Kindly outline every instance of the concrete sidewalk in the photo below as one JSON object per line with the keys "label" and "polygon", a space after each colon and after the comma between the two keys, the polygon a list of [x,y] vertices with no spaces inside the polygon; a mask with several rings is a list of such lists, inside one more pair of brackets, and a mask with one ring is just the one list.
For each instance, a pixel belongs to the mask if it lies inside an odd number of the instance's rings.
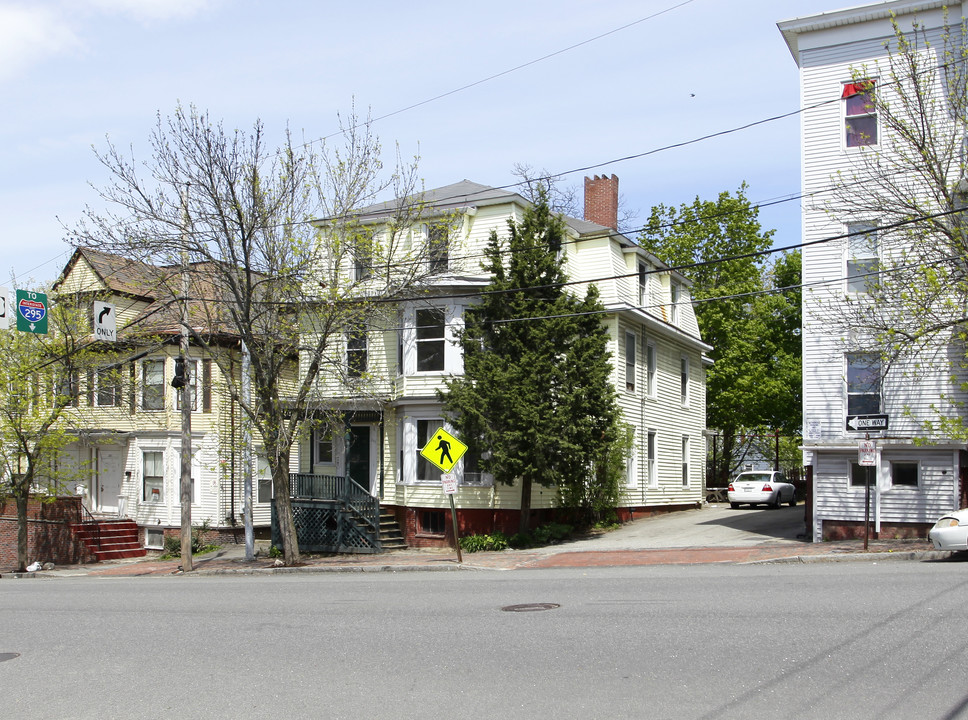
{"label": "concrete sidewalk", "polygon": [[[228,545],[215,552],[193,558],[194,572],[185,575],[220,574],[264,574],[310,572],[380,572],[475,570],[510,570],[536,568],[602,567],[715,563],[810,562],[912,560],[944,560],[954,554],[935,551],[927,540],[871,540],[865,553],[862,540],[821,543],[807,542],[788,529],[781,534],[763,534],[764,518],[784,519],[780,511],[740,513],[712,505],[704,509],[635,520],[611,532],[598,533],[565,543],[533,549],[496,552],[463,553],[463,563],[458,563],[454,549],[412,549],[367,555],[305,555],[298,567],[280,567],[265,554],[247,562],[243,545]],[[158,560],[158,556],[55,568],[25,575],[41,577],[68,577],[72,576],[121,577],[179,575],[180,560]],[[257,549],[264,553],[268,544],[260,542]]]}

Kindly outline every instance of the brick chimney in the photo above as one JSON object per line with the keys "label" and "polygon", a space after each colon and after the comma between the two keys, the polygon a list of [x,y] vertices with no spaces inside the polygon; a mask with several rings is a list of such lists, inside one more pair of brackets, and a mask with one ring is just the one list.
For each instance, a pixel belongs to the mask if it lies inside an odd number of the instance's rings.
{"label": "brick chimney", "polygon": [[618,178],[614,174],[609,177],[596,175],[592,178],[584,177],[584,219],[617,230],[618,196]]}

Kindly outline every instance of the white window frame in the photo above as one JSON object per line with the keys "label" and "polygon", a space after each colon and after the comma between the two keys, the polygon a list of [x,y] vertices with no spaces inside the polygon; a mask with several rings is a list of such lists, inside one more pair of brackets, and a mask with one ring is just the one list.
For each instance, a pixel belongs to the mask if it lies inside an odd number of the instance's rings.
{"label": "white window frame", "polygon": [[632,429],[633,437],[626,460],[626,487],[630,489],[638,487],[638,453],[636,449],[638,446],[638,440],[636,439],[637,429],[633,427]]}
{"label": "white window frame", "polygon": [[150,549],[164,549],[164,530],[159,527],[145,527],[145,548]]}
{"label": "white window frame", "polygon": [[[368,335],[364,327],[357,327],[348,331],[345,336],[345,355],[344,360],[347,378],[351,380],[358,380],[366,375],[369,365],[369,354]],[[350,360],[351,356],[356,356],[360,359],[357,365],[353,365]]]}
{"label": "white window frame", "polygon": [[[141,490],[139,497],[142,504],[155,506],[164,505],[165,501],[166,479],[166,460],[164,448],[143,448],[141,456]],[[160,456],[161,470],[161,475],[147,475],[148,468],[147,463],[148,455]],[[157,496],[153,491],[149,495],[148,477],[155,478],[160,478],[160,485],[156,489],[157,482],[153,482],[151,490],[158,490]],[[154,496],[158,499],[147,499]],[[152,459],[157,462],[157,457]],[[157,466],[153,470],[157,471]]]}
{"label": "white window frame", "polygon": [[[188,373],[188,380],[191,403],[191,412],[198,412],[199,380],[199,376],[201,365],[199,360],[190,358],[186,360],[186,369]],[[175,397],[175,409],[181,411],[181,406],[182,388],[173,388]]]}
{"label": "white window frame", "polygon": [[[429,416],[425,417],[412,417],[414,433],[414,446],[411,455],[414,459],[413,483],[417,485],[439,485],[442,471],[420,455],[420,450],[430,440],[427,436],[422,440],[420,436],[421,423],[426,423],[425,429],[430,435],[438,429],[445,426],[443,418],[438,416]],[[419,477],[422,462],[425,464],[425,469],[429,471],[430,477],[426,478]]]}
{"label": "white window frame", "polygon": [[[163,412],[166,408],[166,367],[167,363],[165,358],[151,358],[141,361],[141,378],[140,409],[144,411],[155,412]],[[148,407],[146,401],[148,396],[149,388],[156,388],[160,401],[161,407]],[[160,382],[154,382],[149,385],[149,367],[160,367]],[[156,378],[152,377],[152,381]]]}
{"label": "white window frame", "polygon": [[424,231],[426,242],[426,249],[428,268],[429,272],[442,272],[448,270],[449,262],[450,226],[445,222],[437,222],[424,225]]}
{"label": "white window frame", "polygon": [[[888,476],[890,483],[890,489],[896,488],[902,491],[917,491],[922,487],[923,479],[921,463],[917,458],[907,457],[891,458],[888,462]],[[916,480],[915,484],[904,484],[906,483],[896,484],[894,481],[894,466],[899,463],[905,464],[915,465]]]}
{"label": "white window frame", "polygon": [[678,325],[680,316],[679,308],[679,304],[681,297],[681,287],[679,283],[674,280],[670,282],[670,323],[674,325]]}
{"label": "white window frame", "polygon": [[[440,373],[445,372],[447,365],[446,359],[447,343],[447,313],[445,308],[441,306],[415,308],[414,314],[415,342],[414,366],[416,374]],[[421,343],[434,344],[440,343],[440,368],[420,370]],[[421,325],[420,314],[429,312],[439,313],[441,320],[441,336],[436,336],[421,338],[421,329],[436,327],[436,323],[432,325]]]}
{"label": "white window frame", "polygon": [[657,395],[657,369],[658,357],[656,344],[650,340],[646,340],[646,350],[645,354],[646,360],[646,396],[654,399]]}
{"label": "white window frame", "polygon": [[637,345],[638,341],[635,333],[631,331],[625,331],[625,389],[627,392],[634,393],[636,389],[637,362],[636,353]]}
{"label": "white window frame", "polygon": [[[873,92],[877,93],[877,78],[865,78],[867,79],[846,81],[841,83],[841,115],[842,119],[841,126],[843,130],[841,137],[842,146],[845,152],[857,152],[867,147],[877,147],[880,143],[881,134],[880,117],[875,107],[871,112],[848,114],[847,109],[850,98],[843,98],[843,89],[848,84],[867,81],[871,82],[873,86]],[[873,142],[864,143],[852,145],[848,143],[848,126],[852,118],[866,118],[873,117],[875,125],[875,133]]]}
{"label": "white window frame", "polygon": [[690,403],[691,389],[691,369],[690,360],[688,356],[684,354],[680,356],[680,398],[682,407],[689,407]]}
{"label": "white window frame", "polygon": [[658,445],[657,430],[650,427],[647,432],[647,452],[648,474],[647,483],[648,487],[654,489],[658,487],[658,468],[657,447]]}
{"label": "white window frame", "polygon": [[[274,489],[272,481],[271,469],[269,465],[268,459],[263,448],[257,448],[255,460],[253,491],[256,503],[269,503],[274,497]],[[264,499],[263,491],[268,488],[268,498]]]}
{"label": "white window frame", "polygon": [[[844,354],[844,403],[845,415],[856,415],[879,414],[883,406],[883,379],[880,358],[878,353],[866,352],[852,352]],[[876,392],[851,392],[851,376],[852,358],[865,358],[876,358],[876,365],[872,362],[866,366],[872,369],[876,367],[877,376]],[[851,397],[871,397],[877,395],[877,408],[872,411],[864,408],[864,412],[860,412],[858,407],[851,408]],[[862,362],[856,364],[861,369]],[[874,387],[869,385],[869,389]]]}
{"label": "white window frame", "polygon": [[[95,386],[93,390],[93,398],[95,407],[119,407],[122,403],[123,391],[120,376],[120,370],[110,370],[100,369],[94,372],[94,376]],[[102,397],[101,392],[108,388],[111,390],[111,402],[101,402]]]}
{"label": "white window frame", "polygon": [[643,261],[639,261],[637,266],[638,278],[638,303],[641,309],[650,304],[650,282],[652,269],[650,264]]}
{"label": "white window frame", "polygon": [[690,437],[687,435],[682,435],[682,487],[687,488],[691,486]]}
{"label": "white window frame", "polygon": [[876,282],[876,274],[880,268],[879,249],[876,223],[848,223],[845,228],[848,234],[846,246],[844,270],[844,282],[845,292],[854,295],[868,294],[872,283]]}

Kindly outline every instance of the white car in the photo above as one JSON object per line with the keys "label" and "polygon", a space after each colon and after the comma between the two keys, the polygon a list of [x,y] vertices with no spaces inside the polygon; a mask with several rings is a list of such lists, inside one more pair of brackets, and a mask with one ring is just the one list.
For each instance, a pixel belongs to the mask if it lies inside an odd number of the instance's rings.
{"label": "white car", "polygon": [[777,509],[784,503],[788,503],[791,507],[796,505],[796,490],[793,484],[789,483],[781,471],[748,471],[739,474],[729,485],[727,491],[727,498],[732,508],[736,509],[742,504],[748,504],[752,506],[763,504]]}
{"label": "white car", "polygon": [[928,533],[928,538],[937,550],[963,551],[968,549],[968,508],[944,514],[935,524]]}

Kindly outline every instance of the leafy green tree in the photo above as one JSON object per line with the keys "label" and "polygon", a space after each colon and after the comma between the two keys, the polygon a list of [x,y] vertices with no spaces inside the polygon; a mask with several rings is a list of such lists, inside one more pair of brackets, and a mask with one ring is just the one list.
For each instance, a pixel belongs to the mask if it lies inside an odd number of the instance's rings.
{"label": "leafy green tree", "polygon": [[559,505],[579,512],[585,520],[616,505],[627,443],[610,378],[607,328],[601,322],[602,305],[593,286],[582,298],[571,294],[562,287],[566,279],[558,253],[565,239],[564,222],[552,213],[542,191],[536,204],[526,211],[520,223],[509,221],[506,241],[492,231],[486,250],[484,267],[493,277],[479,304],[468,311],[460,340],[464,355],[464,376],[449,382],[441,397],[455,427],[479,459],[483,470],[505,485],[521,484],[521,531],[528,528],[533,484],[557,488]]}
{"label": "leafy green tree", "polygon": [[767,428],[795,434],[800,428],[800,365],[799,294],[763,292],[799,284],[799,254],[785,255],[769,266],[761,253],[770,247],[773,230],[763,231],[758,220],[758,209],[747,200],[745,183],[733,194],[722,192],[715,201],[697,199],[678,208],[661,205],[654,207],[639,242],[693,281],[692,295],[703,340],[714,347],[709,356],[714,362],[707,372],[707,416],[709,426],[720,431],[722,443],[713,476],[721,483],[742,460],[746,447],[737,441],[742,433]]}
{"label": "leafy green tree", "polygon": [[84,310],[68,296],[48,306],[48,334],[21,332],[14,328],[0,331],[0,495],[14,498],[18,520],[17,553],[18,570],[25,571],[28,560],[28,537],[27,504],[31,494],[53,498],[70,482],[79,480],[83,469],[61,461],[62,450],[77,437],[71,431],[77,424],[80,412],[73,407],[78,404],[80,379],[98,363],[100,353],[88,336],[88,320],[83,317]]}

